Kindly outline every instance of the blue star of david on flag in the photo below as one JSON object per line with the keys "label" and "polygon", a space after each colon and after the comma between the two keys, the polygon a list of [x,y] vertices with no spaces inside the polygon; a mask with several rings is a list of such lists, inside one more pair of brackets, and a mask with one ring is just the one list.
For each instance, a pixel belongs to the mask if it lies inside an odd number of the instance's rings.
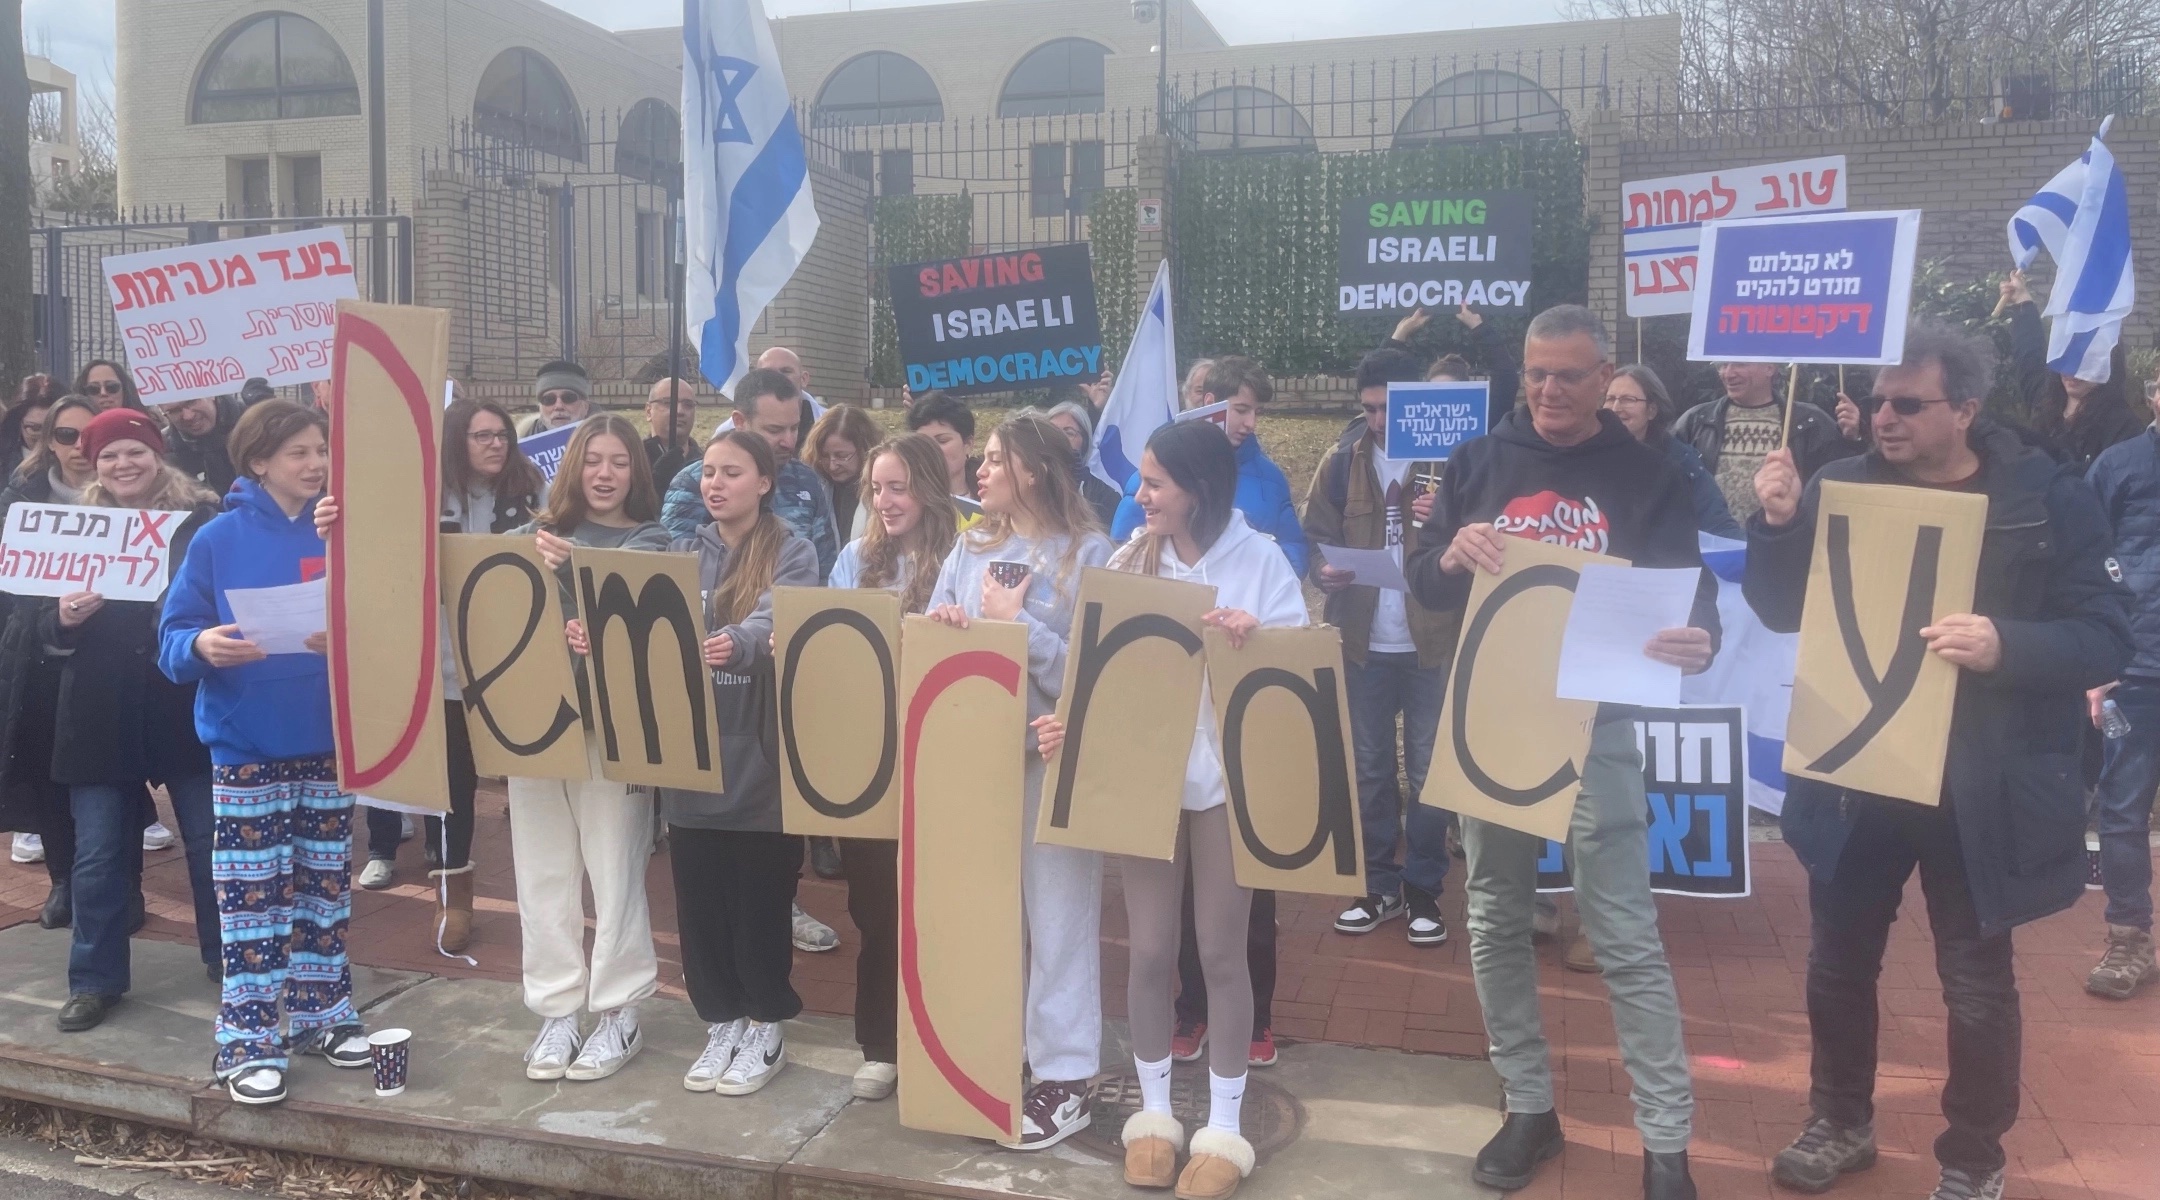
{"label": "blue star of david on flag", "polygon": [[756,63],[715,53],[708,64],[709,78],[718,84],[717,112],[711,139],[716,143],[725,142],[753,143],[755,139],[745,122],[740,107],[740,97],[759,68]]}

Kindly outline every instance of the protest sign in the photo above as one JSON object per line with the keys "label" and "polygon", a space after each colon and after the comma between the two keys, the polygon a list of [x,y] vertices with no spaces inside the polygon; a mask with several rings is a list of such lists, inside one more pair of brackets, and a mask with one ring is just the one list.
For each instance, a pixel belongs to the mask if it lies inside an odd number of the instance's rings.
{"label": "protest sign", "polygon": [[169,542],[190,514],[184,512],[135,510],[91,506],[43,505],[21,500],[8,510],[4,531],[0,533],[0,592],[29,596],[59,597],[79,592],[97,592],[108,600],[155,601],[165,592],[171,570]]}
{"label": "protest sign", "polygon": [[573,672],[563,637],[557,585],[530,536],[449,534],[440,536],[444,608],[476,769],[486,776],[585,780],[589,770]]}
{"label": "protest sign", "polygon": [[1636,318],[1691,313],[1702,225],[1707,221],[1782,216],[1814,212],[1842,212],[1846,207],[1847,166],[1843,155],[1835,155],[1630,182],[1622,184],[1624,291],[1626,315]]}
{"label": "protest sign", "polygon": [[1365,895],[1362,831],[1357,807],[1339,629],[1320,627],[1261,629],[1246,637],[1244,648],[1233,650],[1219,628],[1205,630],[1207,677],[1216,716],[1228,801],[1235,830],[1232,846],[1236,880],[1243,887],[1343,896]]}
{"label": "protest sign", "polygon": [[882,589],[839,590],[816,587],[773,588],[774,649],[778,672],[778,728],[781,758],[781,815],[784,832],[798,835],[890,839],[898,837],[899,807],[889,799],[898,768],[899,660],[902,609],[898,595]]}
{"label": "protest sign", "polygon": [[1783,762],[1786,773],[1931,806],[1939,803],[1959,667],[1929,652],[1919,631],[1940,616],[1971,612],[1989,500],[1985,495],[1906,487],[1822,481]]}
{"label": "protest sign", "polygon": [[1895,365],[1902,357],[1920,219],[1918,209],[1709,223],[1703,227],[1698,284],[1694,294],[1688,356],[1691,360]]}
{"label": "protest sign", "polygon": [[354,273],[342,231],[328,227],[104,257],[102,264],[117,328],[126,345],[129,368],[145,403],[155,405],[238,392],[247,378],[260,377],[279,387],[330,379],[337,303],[357,297]]}
{"label": "protest sign", "polygon": [[1475,571],[1421,802],[1550,839],[1564,839],[1579,788],[1598,704],[1558,698],[1555,691],[1563,634],[1581,567],[1592,564],[1626,565],[1622,560],[1553,543],[1511,537],[1506,541],[1503,572]]}
{"label": "protest sign", "polygon": [[579,614],[589,638],[590,723],[598,735],[603,778],[616,782],[712,792],[724,790],[714,686],[701,654],[706,633],[696,555],[580,548],[571,551]]}
{"label": "protest sign", "polygon": [[1526,193],[1512,191],[1481,193],[1403,193],[1346,199],[1342,215],[1338,287],[1338,312],[1394,312],[1419,308],[1452,310],[1461,305],[1526,311],[1532,266],[1532,202]]}
{"label": "protest sign", "polygon": [[1046,769],[1036,841],[1165,861],[1174,858],[1182,792],[1198,718],[1203,676],[1201,618],[1215,606],[1215,587],[1102,568],[1088,568],[1083,576],[1057,717],[1065,726],[1065,744]]}
{"label": "protest sign", "polygon": [[1387,384],[1387,408],[1384,455],[1395,462],[1444,461],[1461,443],[1486,433],[1490,386],[1488,381],[1441,381],[1420,383],[1395,382]]}
{"label": "protest sign", "polygon": [[902,772],[898,852],[900,1025],[899,1119],[908,1128],[982,1138],[1017,1137],[1024,1056],[1021,862],[1023,766],[1016,748],[1026,732],[1027,629],[1015,623],[976,620],[965,630],[909,615],[902,627]]}
{"label": "protest sign", "polygon": [[[552,483],[568,445],[577,428],[576,423],[524,437],[518,441],[519,449],[538,469],[544,483]],[[666,481],[655,480],[663,489]]]}
{"label": "protest sign", "polygon": [[1072,243],[1001,254],[891,266],[888,289],[909,387],[918,395],[933,389],[960,396],[1094,380],[1103,371],[1103,349],[1088,244]]}
{"label": "protest sign", "polygon": [[[1742,898],[1752,894],[1746,794],[1747,756],[1744,715],[1738,707],[1683,707],[1638,709],[1634,723],[1638,751],[1642,756],[1648,819],[1649,865],[1653,892],[1707,898]],[[1572,891],[1561,842],[1547,840],[1539,857],[1539,892]]]}
{"label": "protest sign", "polygon": [[440,396],[447,373],[449,314],[446,310],[345,301],[338,303],[330,420],[330,490],[343,507],[327,538],[329,669],[339,780],[344,789],[406,804],[447,811],[447,757],[442,696],[438,559]]}

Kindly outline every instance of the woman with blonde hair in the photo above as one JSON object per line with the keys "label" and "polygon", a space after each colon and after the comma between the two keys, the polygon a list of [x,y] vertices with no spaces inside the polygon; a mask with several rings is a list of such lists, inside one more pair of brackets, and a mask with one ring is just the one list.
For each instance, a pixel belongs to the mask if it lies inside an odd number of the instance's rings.
{"label": "woman with blonde hair", "polygon": [[[931,437],[910,433],[885,442],[870,453],[866,470],[865,509],[873,516],[866,532],[841,550],[830,580],[830,587],[886,589],[898,593],[904,613],[923,613],[959,532],[960,510],[948,490],[943,452]],[[842,873],[847,882],[849,912],[863,939],[856,967],[855,1035],[865,1059],[853,1078],[853,1095],[869,1101],[891,1096],[897,1079],[897,843],[889,840],[839,839]]]}
{"label": "woman with blonde hair", "polygon": [[844,544],[863,535],[869,524],[869,511],[861,502],[866,482],[867,461],[871,450],[881,442],[881,433],[875,421],[861,408],[847,404],[835,404],[818,419],[805,440],[799,457],[811,467],[825,487],[831,504],[836,544]]}
{"label": "woman with blonde hair", "polygon": [[[929,602],[932,618],[964,629],[972,619],[1020,622],[1027,627],[1029,649],[1027,711],[1031,719],[1051,714],[1062,691],[1064,667],[1082,568],[1106,563],[1113,547],[1074,485],[1070,445],[1059,428],[1040,416],[1016,416],[1000,424],[987,441],[977,481],[985,519],[954,543]],[[1007,1146],[1031,1151],[1054,1145],[1090,1124],[1089,1082],[1100,1067],[1100,952],[1098,942],[1102,873],[1099,853],[1034,843],[1044,770],[1031,733],[1014,750],[1023,756],[1023,891],[1029,958],[1025,1020],[1028,1062],[1038,1082],[1025,1095],[1019,1136]]]}

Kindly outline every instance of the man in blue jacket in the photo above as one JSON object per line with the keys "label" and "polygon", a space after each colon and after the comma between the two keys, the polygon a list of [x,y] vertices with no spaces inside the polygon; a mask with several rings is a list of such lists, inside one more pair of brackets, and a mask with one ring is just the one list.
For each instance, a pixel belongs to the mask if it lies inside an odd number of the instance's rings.
{"label": "man in blue jacket", "polygon": [[[1192,407],[1197,408],[1225,402],[1220,422],[1237,453],[1239,472],[1234,506],[1255,530],[1273,539],[1301,578],[1308,568],[1307,543],[1287,478],[1262,449],[1256,434],[1259,411],[1275,394],[1270,378],[1257,362],[1240,355],[1216,359],[1206,372]],[[1111,528],[1112,540],[1122,545],[1145,520],[1136,498],[1139,480],[1137,471],[1126,483]]]}
{"label": "man in blue jacket", "polygon": [[[2119,680],[2094,690],[2087,696],[2094,725],[2103,727],[2102,706],[2111,696],[2130,725],[2127,732],[2107,740],[2104,765],[2095,797],[2102,883],[2106,894],[2107,951],[2087,977],[2086,991],[2102,998],[2129,999],[2142,985],[2158,980],[2152,931],[2150,824],[2156,788],[2160,788],[2160,426],[2148,426],[2140,435],[2102,450],[2087,474],[2113,530],[2114,574],[2134,592],[2131,614],[2135,656]],[[2160,417],[2160,380],[2149,386],[2147,400]]]}
{"label": "man in blue jacket", "polygon": [[[795,457],[804,394],[779,371],[754,367],[735,385],[734,426],[756,432],[771,444],[779,465],[772,510],[789,528],[812,543],[818,553],[820,580],[829,575],[838,553],[828,493],[811,468]],[[682,468],[665,486],[661,522],[675,538],[693,537],[701,526],[712,522],[700,492],[703,465],[702,454]]]}
{"label": "man in blue jacket", "polygon": [[1812,935],[1806,990],[1813,1045],[1810,1122],[1774,1162],[1773,1179],[1794,1191],[1820,1192],[1877,1159],[1872,1125],[1878,1026],[1877,983],[1890,930],[1911,873],[1919,871],[1948,1015],[1948,1074],[1941,1103],[1949,1127],[1934,1143],[1942,1174],[1934,1200],[2001,1200],[2004,1188],[2004,1137],[2019,1106],[2021,1022],[2011,929],[2073,905],[2083,891],[2085,806],[2078,766],[2085,691],[2118,678],[2131,658],[2128,593],[2110,577],[2111,532],[2091,488],[2071,470],[1979,414],[1990,386],[1992,352],[1974,338],[1932,322],[1915,322],[1907,335],[1902,365],[1883,368],[1862,408],[1874,435],[1866,454],[1830,462],[1806,485],[1789,449],[1770,452],[1755,479],[1761,509],[1750,520],[1743,594],[1768,629],[1798,630],[1814,546],[1821,479],[1970,492],[1989,500],[1972,613],[1944,615],[1918,632],[1930,652],[1960,668],[1939,806],[1927,806],[1792,777],[1781,819],[1786,843],[1809,870]]}

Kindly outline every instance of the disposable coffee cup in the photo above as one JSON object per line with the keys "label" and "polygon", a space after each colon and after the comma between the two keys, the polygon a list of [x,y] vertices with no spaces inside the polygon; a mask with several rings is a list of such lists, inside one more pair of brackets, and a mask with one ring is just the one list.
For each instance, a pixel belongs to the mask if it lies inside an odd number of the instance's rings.
{"label": "disposable coffee cup", "polygon": [[1026,562],[994,561],[986,564],[986,570],[990,577],[1001,587],[1010,589],[1019,587],[1027,578],[1031,569]]}
{"label": "disposable coffee cup", "polygon": [[382,1097],[396,1096],[404,1092],[408,1080],[410,1031],[405,1029],[388,1029],[373,1033],[368,1038],[372,1060],[375,1094]]}

